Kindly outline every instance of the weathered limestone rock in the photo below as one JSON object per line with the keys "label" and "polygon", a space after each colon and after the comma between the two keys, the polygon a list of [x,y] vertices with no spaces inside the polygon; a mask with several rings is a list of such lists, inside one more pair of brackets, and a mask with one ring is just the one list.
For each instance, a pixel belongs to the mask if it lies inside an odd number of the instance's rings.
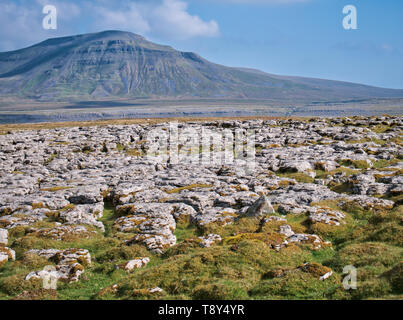
{"label": "weathered limestone rock", "polygon": [[215,208],[208,208],[204,210],[202,214],[198,214],[194,219],[197,225],[201,226],[205,226],[212,223],[216,223],[216,224],[224,226],[233,223],[237,216],[236,210],[235,210],[231,208],[219,208],[213,207]]}
{"label": "weathered limestone rock", "polygon": [[153,294],[154,293],[162,293],[164,290],[158,287],[155,287],[148,290],[148,292]]}
{"label": "weathered limestone rock", "polygon": [[314,169],[313,165],[309,162],[305,161],[285,160],[280,163],[278,171],[279,170],[283,172],[308,172]]}
{"label": "weathered limestone rock", "polygon": [[275,222],[287,222],[287,219],[277,216],[271,216],[267,218],[262,218],[262,220],[260,222],[260,227],[262,228],[267,224],[274,221]]}
{"label": "weathered limestone rock", "polygon": [[94,231],[90,231],[84,226],[73,226],[63,225],[56,227],[52,228],[40,229],[35,232],[37,236],[61,241],[62,240],[66,240],[72,237],[88,238],[97,233]]}
{"label": "weathered limestone rock", "polygon": [[314,234],[294,234],[290,236],[285,240],[289,243],[298,243],[310,245],[312,249],[317,250],[325,246],[329,246],[332,244],[329,242],[325,242],[318,236]]}
{"label": "weathered limestone rock", "polygon": [[132,271],[132,270],[146,266],[150,261],[151,260],[147,257],[142,257],[144,258],[137,258],[129,261],[123,264],[117,266],[118,269],[122,269],[128,271]]}
{"label": "weathered limestone rock", "polygon": [[282,204],[278,206],[278,212],[284,214],[299,214],[304,213],[308,211],[310,207],[306,205]]}
{"label": "weathered limestone rock", "polygon": [[34,271],[28,274],[25,278],[25,280],[36,279],[51,279],[53,278],[61,281],[68,282],[77,282],[84,271],[84,267],[78,263],[74,263],[67,265],[57,265],[52,268],[48,268],[51,270],[46,270]]}
{"label": "weathered limestone rock", "polygon": [[208,234],[208,235],[203,237],[199,237],[201,240],[200,246],[203,247],[209,247],[221,241],[222,239],[220,235],[216,234]]}
{"label": "weathered limestone rock", "polygon": [[330,172],[336,169],[338,165],[339,164],[335,161],[328,160],[326,161],[319,161],[315,163],[315,168],[321,170],[325,171],[326,172]]}
{"label": "weathered limestone rock", "polygon": [[31,214],[16,214],[0,217],[0,227],[7,229],[11,229],[16,227],[19,226],[28,226],[37,222],[42,221],[48,217],[43,213],[33,213]]}
{"label": "weathered limestone rock", "polygon": [[342,223],[344,223],[344,219],[345,217],[344,213],[337,211],[328,209],[318,208],[319,209],[312,208],[308,218],[312,223],[316,223],[318,222],[326,224],[338,226]]}
{"label": "weathered limestone rock", "polygon": [[[111,237],[130,239],[127,244],[138,243],[159,254],[177,242],[174,233],[177,224],[193,223],[205,231],[213,224],[224,226],[243,216],[259,216],[261,226],[271,222],[278,227],[279,243],[269,244],[277,250],[292,244],[308,245],[316,249],[329,245],[316,235],[295,233],[287,223],[287,214],[304,214],[312,224],[320,223],[335,227],[342,225],[346,220],[343,212],[320,206],[319,202],[334,201],[346,212],[356,207],[363,210],[384,211],[394,208],[395,202],[383,198],[401,195],[403,191],[402,163],[403,148],[399,141],[403,126],[403,117],[374,117],[315,119],[303,121],[293,119],[191,122],[180,124],[180,129],[191,129],[199,135],[204,129],[256,129],[256,147],[255,170],[249,173],[236,162],[230,165],[200,163],[194,164],[162,162],[141,156],[150,147],[145,140],[151,129],[164,128],[167,124],[119,125],[27,131],[14,131],[0,137],[0,247],[8,245],[8,232],[15,227],[23,227],[33,236],[63,241],[72,236],[85,238],[97,235],[92,226],[105,230],[101,220],[105,205],[116,207],[116,218]],[[58,277],[67,281],[79,278],[82,264],[73,253],[60,257],[59,250],[40,253],[56,263]],[[219,235],[208,235],[196,240],[206,246],[219,241]],[[51,228],[38,227],[38,222],[56,222],[61,224]],[[10,252],[2,248],[1,257],[3,263],[10,259]],[[321,171],[314,183],[304,183],[306,175],[316,179],[316,169]],[[379,133],[373,127],[391,125],[385,132]],[[275,206],[284,217],[270,216]],[[182,150],[192,150],[185,143]],[[387,143],[376,144],[381,140]]]}
{"label": "weathered limestone rock", "polygon": [[301,266],[298,267],[298,269],[311,274],[314,276],[318,277],[318,279],[322,281],[325,280],[330,277],[333,273],[331,269],[327,267],[321,265],[317,263],[306,263]]}
{"label": "weathered limestone rock", "polygon": [[8,231],[5,229],[0,229],[0,244],[2,244],[7,245],[8,243]]}
{"label": "weathered limestone rock", "polygon": [[0,246],[0,267],[4,265],[7,261],[11,260],[15,260],[15,251],[7,247],[4,247]]}
{"label": "weathered limestone rock", "polygon": [[30,280],[31,278],[38,279],[43,279],[49,277],[54,277],[55,279],[67,282],[77,282],[84,271],[84,266],[91,264],[91,257],[87,249],[68,249],[64,250],[50,249],[32,249],[26,252],[28,253],[35,254],[43,257],[57,264],[54,267],[52,266],[44,270],[34,271],[28,274],[25,278],[25,280]]}
{"label": "weathered limestone rock", "polygon": [[127,246],[136,243],[141,243],[145,245],[150,251],[160,254],[164,252],[168,248],[176,244],[176,237],[171,233],[163,234],[161,235],[157,234],[141,233],[136,235],[131,239],[126,242]]}
{"label": "weathered limestone rock", "polygon": [[85,187],[76,189],[71,193],[73,194],[69,196],[67,200],[71,203],[76,204],[93,204],[98,203],[103,201],[103,198],[101,190],[103,190],[97,186],[87,186]]}
{"label": "weathered limestone rock", "polygon": [[78,205],[73,205],[72,207],[62,211],[58,214],[60,219],[67,224],[84,224],[91,225],[95,226],[99,228],[103,231],[105,230],[103,223],[97,220],[100,217],[102,217],[104,206],[103,202],[99,202],[101,203]]}
{"label": "weathered limestone rock", "polygon": [[270,202],[266,196],[261,196],[248,210],[246,213],[246,216],[251,216],[258,217],[274,213],[275,211]]}
{"label": "weathered limestone rock", "polygon": [[294,231],[292,231],[291,227],[288,225],[282,225],[278,228],[280,229],[279,233],[282,234],[284,234],[287,238],[290,237],[295,234]]}

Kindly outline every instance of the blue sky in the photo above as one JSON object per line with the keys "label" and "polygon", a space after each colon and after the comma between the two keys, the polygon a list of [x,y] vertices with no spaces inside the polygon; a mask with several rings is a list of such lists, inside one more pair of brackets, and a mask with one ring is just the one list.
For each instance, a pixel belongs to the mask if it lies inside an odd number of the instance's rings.
{"label": "blue sky", "polygon": [[[51,37],[113,29],[126,30],[141,34],[152,41],[170,45],[179,50],[196,52],[210,61],[226,65],[256,68],[270,73],[313,77],[348,81],[392,88],[403,88],[403,1],[399,0],[217,0],[157,0],[139,1],[121,0],[115,1],[33,0],[0,1],[0,51],[19,49]],[[42,30],[42,7],[47,4],[55,5],[58,10],[58,30]],[[357,6],[358,30],[345,30],[342,25],[344,5]]]}

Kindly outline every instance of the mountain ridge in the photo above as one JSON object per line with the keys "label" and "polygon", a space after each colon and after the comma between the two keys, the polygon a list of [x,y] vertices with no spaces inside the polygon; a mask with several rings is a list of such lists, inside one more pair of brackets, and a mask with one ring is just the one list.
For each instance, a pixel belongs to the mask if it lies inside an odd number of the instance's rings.
{"label": "mountain ridge", "polygon": [[84,101],[108,98],[204,98],[269,99],[279,101],[302,102],[382,98],[403,98],[403,90],[382,88],[348,82],[302,77],[274,75],[255,69],[225,66],[213,63],[203,58],[196,53],[178,51],[169,46],[156,44],[137,34],[115,30],[109,30],[102,32],[47,39],[32,46],[14,51],[0,53],[0,95],[40,101]]}

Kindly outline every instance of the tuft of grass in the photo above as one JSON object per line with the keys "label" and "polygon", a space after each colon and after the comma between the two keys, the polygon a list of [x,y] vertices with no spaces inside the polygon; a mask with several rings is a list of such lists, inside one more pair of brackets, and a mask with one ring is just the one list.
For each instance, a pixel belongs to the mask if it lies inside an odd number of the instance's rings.
{"label": "tuft of grass", "polygon": [[130,156],[136,157],[140,157],[145,155],[143,151],[136,149],[127,149],[126,152],[127,155]]}
{"label": "tuft of grass", "polygon": [[339,161],[339,164],[343,166],[352,166],[358,169],[365,169],[370,168],[370,164],[365,160],[356,160],[348,159],[344,159]]}
{"label": "tuft of grass", "polygon": [[340,281],[336,276],[332,276],[325,281],[321,281],[316,277],[308,273],[297,270],[288,272],[282,277],[261,281],[249,291],[250,296],[255,299],[313,299],[317,300],[346,298],[346,294],[341,285]]}
{"label": "tuft of grass", "polygon": [[116,149],[120,152],[125,150],[125,146],[123,144],[119,143],[116,144]]}
{"label": "tuft of grass", "polygon": [[198,188],[210,188],[214,187],[212,185],[204,184],[194,184],[186,186],[170,189],[164,190],[165,192],[169,194],[178,193],[183,190],[190,190]]}
{"label": "tuft of grass", "polygon": [[299,172],[287,172],[285,173],[277,173],[277,176],[285,178],[295,179],[297,181],[301,183],[313,183],[315,179],[303,173]]}
{"label": "tuft of grass", "polygon": [[362,243],[355,243],[347,245],[339,250],[332,260],[328,261],[327,265],[333,268],[340,270],[347,265],[352,265],[356,267],[374,266],[383,267],[391,267],[402,259],[403,255],[403,248],[389,245],[379,242],[366,242]]}
{"label": "tuft of grass", "polygon": [[377,160],[373,162],[373,167],[374,169],[378,169],[387,167],[395,165],[395,164],[399,163],[399,160],[395,159],[390,160],[380,159],[382,160]]}
{"label": "tuft of grass", "polygon": [[57,153],[52,153],[49,158],[44,161],[44,164],[45,166],[49,164],[57,157]]}
{"label": "tuft of grass", "polygon": [[61,191],[59,190],[64,190],[72,188],[73,187],[65,186],[54,186],[56,187],[44,188],[40,189],[40,191],[52,192]]}
{"label": "tuft of grass", "polygon": [[350,176],[354,174],[358,174],[362,171],[355,169],[348,168],[346,167],[342,166],[332,171],[326,172],[322,170],[316,170],[316,178],[320,179],[324,179],[330,176],[332,176],[338,173],[344,173],[347,175],[345,176]]}

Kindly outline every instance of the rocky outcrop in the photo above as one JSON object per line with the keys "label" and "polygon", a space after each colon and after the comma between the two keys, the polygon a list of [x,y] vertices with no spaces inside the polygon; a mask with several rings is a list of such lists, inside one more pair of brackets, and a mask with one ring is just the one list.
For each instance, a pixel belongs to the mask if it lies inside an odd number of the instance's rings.
{"label": "rocky outcrop", "polygon": [[54,278],[54,279],[66,282],[77,282],[84,271],[84,266],[91,264],[91,257],[87,249],[68,249],[64,250],[48,249],[41,249],[39,250],[30,250],[26,252],[29,254],[34,254],[43,257],[56,264],[55,266],[49,266],[43,270],[35,271],[28,274],[25,278],[26,280],[35,279],[45,279]]}
{"label": "rocky outcrop", "polygon": [[[309,121],[295,119],[206,121],[181,123],[178,130],[192,129],[195,138],[205,130],[255,130],[256,153],[253,172],[244,169],[237,163],[192,163],[168,161],[164,162],[145,156],[149,147],[148,133],[157,128],[169,130],[168,123],[99,126],[27,131],[15,131],[0,135],[0,241],[2,263],[7,263],[13,256],[5,246],[19,245],[19,238],[28,237],[23,241],[38,237],[42,240],[65,241],[72,238],[89,239],[106,233],[122,244],[141,244],[156,253],[161,253],[178,242],[174,233],[178,227],[193,225],[202,233],[194,237],[204,247],[220,244],[220,228],[251,217],[256,217],[262,229],[275,224],[273,235],[276,241],[262,240],[279,250],[289,245],[307,246],[317,249],[330,245],[321,238],[320,229],[338,230],[348,222],[347,214],[351,208],[379,212],[392,209],[397,205],[402,189],[403,151],[401,143],[402,117],[362,118],[349,119],[313,119]],[[69,269],[74,262],[54,262],[63,279],[78,279],[81,267]],[[299,215],[308,222],[302,231],[294,227],[288,215]],[[56,252],[39,253],[52,259],[56,259]],[[202,159],[203,151],[197,146],[196,159]],[[183,143],[180,147],[182,151],[193,149]],[[214,155],[220,159],[222,151]],[[375,130],[385,125],[385,130]]]}
{"label": "rocky outcrop", "polygon": [[8,231],[5,229],[0,229],[0,244],[2,244],[7,245],[8,243]]}
{"label": "rocky outcrop", "polygon": [[4,265],[7,261],[11,260],[15,260],[16,256],[15,255],[15,251],[7,247],[1,247],[0,245],[0,267]]}
{"label": "rocky outcrop", "polygon": [[142,257],[144,258],[139,258],[131,260],[125,263],[118,265],[116,265],[116,268],[125,270],[126,271],[132,271],[132,270],[146,266],[150,261],[151,260],[147,257]]}
{"label": "rocky outcrop", "polygon": [[256,217],[260,217],[266,215],[271,214],[275,212],[269,200],[263,195],[255,202],[253,204],[247,211],[245,215],[247,216]]}

